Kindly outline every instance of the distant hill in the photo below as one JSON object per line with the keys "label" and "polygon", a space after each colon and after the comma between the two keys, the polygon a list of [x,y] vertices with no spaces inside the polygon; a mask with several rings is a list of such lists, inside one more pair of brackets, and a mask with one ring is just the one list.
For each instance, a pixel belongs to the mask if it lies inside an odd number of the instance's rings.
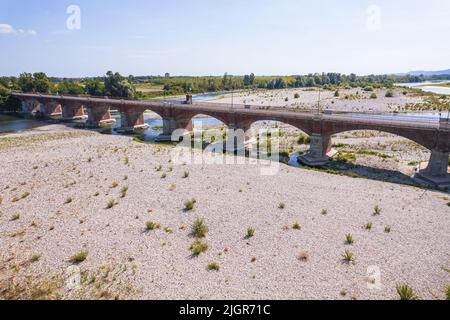
{"label": "distant hill", "polygon": [[448,70],[434,71],[412,71],[407,73],[407,75],[418,76],[422,75],[426,76],[441,75],[450,75],[450,69],[446,69]]}

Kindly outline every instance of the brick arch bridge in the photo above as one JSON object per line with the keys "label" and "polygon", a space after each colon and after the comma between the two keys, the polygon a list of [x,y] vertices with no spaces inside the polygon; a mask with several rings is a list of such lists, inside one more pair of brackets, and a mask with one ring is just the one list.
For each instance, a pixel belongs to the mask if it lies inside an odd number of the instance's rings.
{"label": "brick arch bridge", "polygon": [[336,134],[348,131],[361,130],[373,130],[391,133],[407,138],[423,146],[431,151],[431,155],[428,167],[417,174],[416,178],[441,186],[450,186],[450,175],[448,171],[448,166],[450,150],[450,124],[447,119],[443,119],[439,122],[397,120],[378,118],[367,116],[331,115],[294,112],[288,111],[261,110],[257,107],[239,105],[232,107],[225,105],[202,102],[193,104],[191,99],[186,103],[157,100],[143,101],[88,97],[15,93],[11,95],[22,101],[22,112],[31,113],[37,110],[44,115],[53,115],[61,113],[65,121],[87,116],[87,126],[95,127],[104,122],[112,121],[110,113],[111,108],[117,109],[121,115],[121,127],[118,131],[129,132],[137,128],[146,126],[143,115],[146,110],[151,110],[160,116],[163,121],[163,132],[159,140],[171,140],[173,132],[178,129],[191,129],[191,119],[200,114],[210,116],[221,121],[231,129],[240,129],[247,133],[253,123],[260,121],[276,121],[291,125],[311,136],[311,144],[310,153],[300,158],[304,163],[312,166],[325,164],[329,159],[326,154],[331,150],[331,137]]}

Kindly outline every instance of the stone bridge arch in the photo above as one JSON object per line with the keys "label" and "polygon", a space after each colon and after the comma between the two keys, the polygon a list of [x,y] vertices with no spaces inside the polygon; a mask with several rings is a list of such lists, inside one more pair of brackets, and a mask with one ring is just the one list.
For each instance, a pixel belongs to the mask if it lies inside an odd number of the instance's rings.
{"label": "stone bridge arch", "polygon": [[334,122],[324,122],[322,130],[322,134],[330,137],[334,135],[352,131],[378,131],[393,134],[410,140],[430,150],[434,150],[437,146],[439,131],[431,128],[426,130],[422,130],[418,134],[417,128],[411,127],[413,126],[399,128],[368,124],[352,124],[342,123],[338,124]]}

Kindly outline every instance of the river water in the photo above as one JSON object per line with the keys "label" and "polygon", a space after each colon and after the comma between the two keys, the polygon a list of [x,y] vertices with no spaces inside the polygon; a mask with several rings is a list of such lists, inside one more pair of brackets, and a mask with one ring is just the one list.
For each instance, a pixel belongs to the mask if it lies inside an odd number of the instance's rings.
{"label": "river water", "polygon": [[426,92],[430,92],[438,94],[450,95],[450,86],[449,88],[437,86],[427,86],[430,85],[437,84],[450,83],[450,81],[442,81],[438,82],[430,82],[410,83],[399,83],[394,85],[396,86],[405,87],[419,89]]}

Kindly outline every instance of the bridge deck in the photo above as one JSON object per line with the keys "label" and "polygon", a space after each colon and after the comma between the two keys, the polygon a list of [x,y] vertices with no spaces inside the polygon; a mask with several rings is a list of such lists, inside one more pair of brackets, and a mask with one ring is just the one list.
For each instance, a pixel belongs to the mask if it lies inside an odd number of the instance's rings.
{"label": "bridge deck", "polygon": [[[142,108],[163,107],[189,111],[195,110],[198,114],[216,112],[227,114],[232,114],[246,116],[257,115],[261,117],[267,116],[267,120],[274,118],[307,119],[313,119],[318,114],[305,112],[285,111],[279,109],[273,110],[261,110],[260,106],[235,104],[234,106],[222,104],[203,102],[199,102],[192,104],[184,104],[178,101],[154,100],[134,100],[94,97],[70,96],[40,94],[20,93],[13,93],[12,96],[19,98],[40,99],[69,102],[78,102],[84,104],[96,104],[107,105],[111,107],[138,107]],[[391,127],[406,128],[439,129],[439,121],[433,122],[426,119],[419,119],[412,117],[409,119],[405,116],[399,119],[392,119],[392,117],[385,117],[378,115],[363,114],[333,114],[331,115],[321,114],[321,120],[328,121],[346,122],[350,124],[367,124]],[[270,106],[265,106],[270,109]]]}

